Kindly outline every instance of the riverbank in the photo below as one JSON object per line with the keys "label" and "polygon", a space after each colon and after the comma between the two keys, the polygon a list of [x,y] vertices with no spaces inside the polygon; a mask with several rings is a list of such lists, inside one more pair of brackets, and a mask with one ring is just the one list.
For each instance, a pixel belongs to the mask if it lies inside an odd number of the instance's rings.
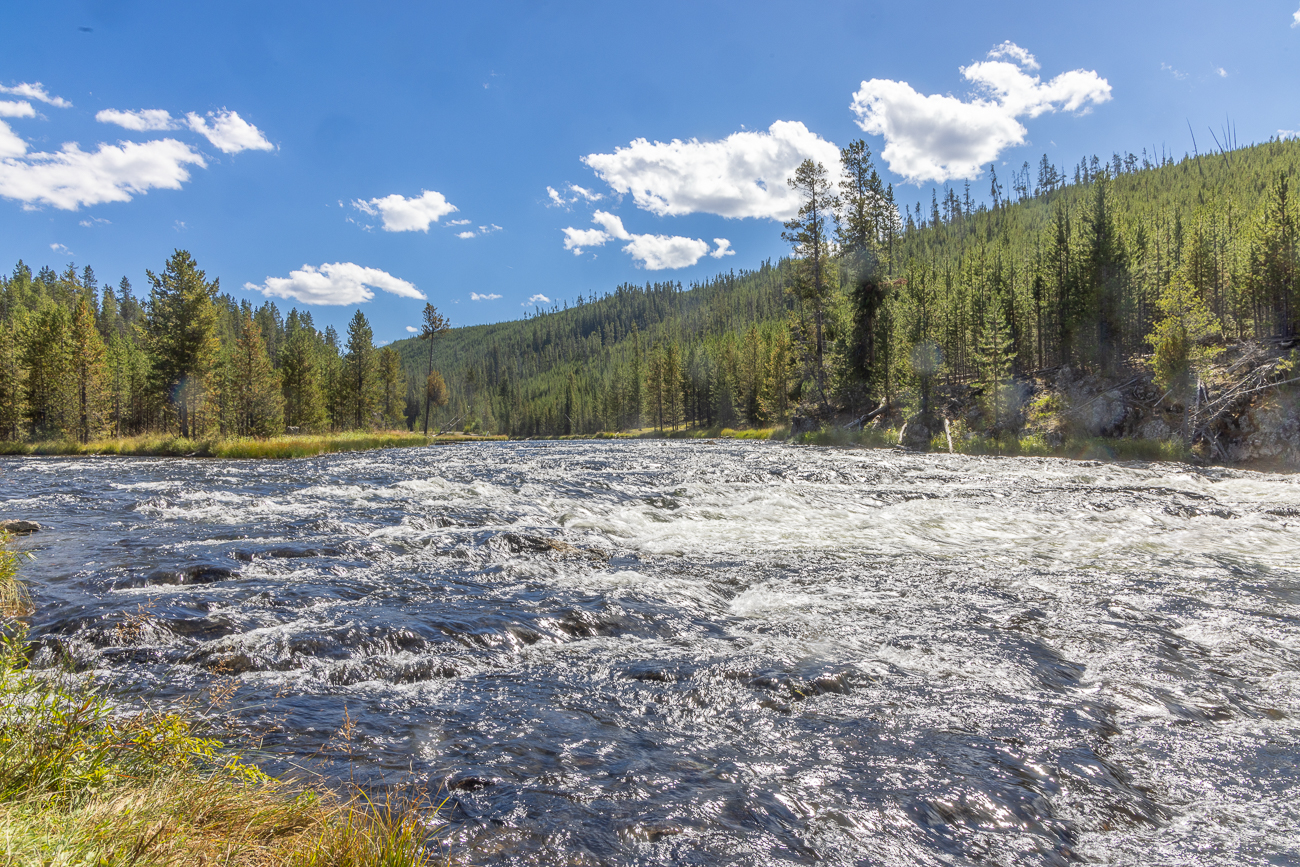
{"label": "riverbank", "polygon": [[505,440],[505,436],[473,435],[456,432],[427,436],[423,434],[401,431],[355,432],[314,435],[288,435],[265,438],[217,438],[193,439],[176,436],[149,435],[95,440],[85,444],[69,440],[58,440],[29,443],[19,442],[0,442],[0,455],[114,455],[118,456],[249,458],[263,459],[307,457],[329,453],[493,440]]}
{"label": "riverbank", "polygon": [[125,715],[89,674],[32,669],[24,618],[31,610],[17,573],[17,557],[0,537],[0,862],[11,864],[72,865],[191,865],[204,863],[256,867],[288,865],[413,867],[431,863],[437,851],[429,846],[437,812],[426,804],[391,801],[379,806],[360,793],[348,800],[321,789],[293,785],[267,776],[184,714],[147,710]]}

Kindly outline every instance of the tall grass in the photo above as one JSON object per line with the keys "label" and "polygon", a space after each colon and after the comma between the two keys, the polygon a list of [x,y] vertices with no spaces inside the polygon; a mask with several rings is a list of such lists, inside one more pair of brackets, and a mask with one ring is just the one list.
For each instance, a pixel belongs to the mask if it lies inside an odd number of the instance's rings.
{"label": "tall grass", "polygon": [[0,863],[29,865],[211,865],[333,867],[411,867],[433,863],[438,850],[434,840],[437,810],[424,803],[393,798],[378,804],[361,795],[348,798],[271,779],[180,714],[147,711],[125,715],[88,675],[31,669],[25,627],[13,615],[23,612],[13,553],[0,546],[0,592],[8,602],[0,644]]}
{"label": "tall grass", "polygon": [[171,435],[146,435],[96,440],[85,444],[70,440],[55,440],[30,443],[0,441],[0,455],[105,455],[171,457],[276,458],[308,457],[327,453],[500,439],[506,437],[450,433],[426,437],[422,434],[402,431],[372,432],[359,431],[316,435],[290,435],[265,438],[226,438],[192,439]]}

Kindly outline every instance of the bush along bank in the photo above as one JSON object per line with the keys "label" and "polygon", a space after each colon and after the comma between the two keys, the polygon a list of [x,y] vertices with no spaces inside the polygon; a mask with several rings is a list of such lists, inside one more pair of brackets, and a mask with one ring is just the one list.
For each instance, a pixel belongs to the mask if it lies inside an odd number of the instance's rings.
{"label": "bush along bank", "polygon": [[0,863],[40,865],[220,865],[330,867],[401,867],[440,863],[435,810],[427,803],[392,798],[379,805],[360,793],[349,799],[321,789],[293,785],[271,778],[182,714],[146,710],[126,713],[90,675],[32,668],[24,616],[31,608],[16,575],[17,558],[4,537],[0,542]]}

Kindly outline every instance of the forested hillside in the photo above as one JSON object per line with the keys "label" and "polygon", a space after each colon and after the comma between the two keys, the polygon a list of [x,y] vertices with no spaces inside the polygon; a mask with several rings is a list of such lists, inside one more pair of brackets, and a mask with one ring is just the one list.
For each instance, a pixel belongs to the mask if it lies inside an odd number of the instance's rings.
{"label": "forested hillside", "polygon": [[147,271],[148,297],[136,298],[129,278],[102,288],[91,267],[33,270],[22,261],[0,283],[0,438],[30,440],[164,432],[262,436],[293,426],[305,432],[424,425],[427,402],[430,425],[527,436],[693,425],[780,425],[799,413],[814,421],[889,405],[924,411],[931,391],[940,384],[976,380],[995,401],[1001,384],[1030,371],[1067,364],[1105,373],[1152,354],[1157,377],[1171,389],[1187,388],[1215,344],[1242,337],[1294,336],[1299,330],[1297,210],[1289,187],[1300,165],[1300,141],[1286,140],[1175,160],[1128,154],[1082,160],[1067,171],[1044,160],[985,180],[988,201],[976,203],[969,187],[934,192],[930,210],[898,211],[861,141],[843,149],[840,177],[808,161],[791,180],[805,206],[784,228],[792,257],[686,287],[674,282],[628,285],[517,321],[449,330],[432,306],[426,309],[425,334],[376,350],[365,315],[357,310],[345,335],[315,329],[310,313],[241,301],[221,292],[186,251],[176,251],[158,275]]}
{"label": "forested hillside", "polygon": [[[844,150],[845,181],[833,189],[825,177],[798,179],[808,205],[786,230],[796,257],[688,287],[670,283],[624,286],[605,296],[515,322],[454,330],[434,345],[433,367],[443,371],[453,394],[445,415],[514,434],[589,432],[649,425],[784,423],[799,404],[812,415],[866,410],[884,399],[916,405],[934,382],[977,379],[987,383],[1067,362],[1102,371],[1160,349],[1161,377],[1171,383],[1189,378],[1207,343],[1240,337],[1296,334],[1298,322],[1296,211],[1289,185],[1300,165],[1300,141],[1285,140],[1174,161],[1130,154],[1086,158],[1067,172],[1044,158],[1034,170],[1026,163],[1002,182],[990,166],[987,203],[974,203],[969,187],[933,193],[931,210],[899,213],[860,142]],[[420,340],[397,343],[412,383],[423,381],[426,362]]]}

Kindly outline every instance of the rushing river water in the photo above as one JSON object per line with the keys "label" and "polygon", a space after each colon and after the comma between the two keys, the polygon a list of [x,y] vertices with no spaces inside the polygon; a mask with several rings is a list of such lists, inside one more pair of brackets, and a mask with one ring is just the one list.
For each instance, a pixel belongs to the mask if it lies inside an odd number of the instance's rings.
{"label": "rushing river water", "polygon": [[40,606],[33,625],[45,660],[60,652],[110,675],[133,695],[162,705],[215,689],[263,741],[276,769],[299,766],[373,783],[417,783],[449,794],[447,838],[457,859],[480,864],[1279,864],[1300,862],[1300,487],[1292,477],[1162,464],[1124,465],[798,448],[774,443],[632,442],[489,443],[272,462],[122,459],[3,459],[0,470],[5,516],[32,518],[52,528],[19,544],[36,555],[25,569]]}

